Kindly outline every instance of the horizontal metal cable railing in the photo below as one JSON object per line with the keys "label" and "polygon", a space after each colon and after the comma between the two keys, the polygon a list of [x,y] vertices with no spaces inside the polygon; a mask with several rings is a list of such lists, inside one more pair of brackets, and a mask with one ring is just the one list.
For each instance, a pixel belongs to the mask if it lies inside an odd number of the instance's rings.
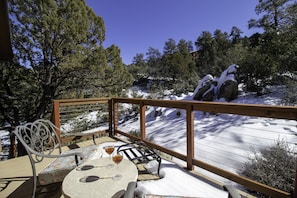
{"label": "horizontal metal cable railing", "polygon": [[60,127],[62,132],[60,136],[63,142],[66,143],[69,141],[76,140],[83,135],[86,137],[94,135],[94,134],[101,135],[110,131],[111,125],[110,118],[111,120],[111,111],[109,108],[109,98],[93,98],[88,100],[82,99],[60,100],[55,100],[52,115],[52,119],[56,126]]}

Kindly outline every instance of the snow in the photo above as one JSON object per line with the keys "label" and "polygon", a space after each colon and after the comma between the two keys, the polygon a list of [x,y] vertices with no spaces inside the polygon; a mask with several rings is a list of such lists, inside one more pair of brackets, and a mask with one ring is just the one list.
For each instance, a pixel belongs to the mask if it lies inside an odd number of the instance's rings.
{"label": "snow", "polygon": [[201,88],[214,80],[213,76],[210,74],[205,75],[201,80],[200,80],[198,85],[194,91],[193,95],[194,97],[199,90]]}
{"label": "snow", "polygon": [[[261,148],[272,145],[278,140],[285,140],[292,148],[297,141],[297,121],[279,119],[263,118],[226,114],[211,114],[197,111],[195,112],[194,129],[195,158],[210,164],[238,174],[248,159],[257,153]],[[228,197],[227,193],[221,189],[215,187],[206,182],[191,175],[176,164],[163,159],[160,172],[162,178],[158,180],[142,181],[138,182],[137,192],[141,195],[146,194],[169,195],[181,196],[218,198],[223,197]],[[167,148],[186,155],[186,114],[185,110],[148,106],[146,112],[146,127],[147,139],[151,139],[155,143]],[[232,103],[281,105],[281,99],[284,93],[284,86],[269,87],[269,94],[258,97],[255,93],[247,93],[243,92],[242,85],[239,85],[240,93],[238,99],[232,101]],[[139,131],[140,128],[139,119],[131,119],[120,122],[119,129],[126,132],[135,131]],[[200,173],[217,180],[223,183],[236,185],[228,180],[196,167],[195,170]],[[193,92],[187,95],[175,96],[168,93],[164,100],[192,100]],[[137,92],[137,95],[147,97],[148,95],[139,89],[134,89],[130,94]],[[182,166],[185,166],[185,162],[174,158],[172,160]],[[94,115],[90,114],[88,119],[96,119]],[[110,143],[106,143],[99,146],[101,147]],[[155,115],[158,110],[158,116]]]}
{"label": "snow", "polygon": [[[160,175],[161,179],[156,180],[138,181],[137,183],[136,194],[141,197],[147,194],[162,195],[178,196],[195,197],[212,197],[216,198],[225,197],[227,198],[228,196],[227,192],[208,184],[208,183],[201,180],[196,177],[191,175],[176,164],[163,159],[160,170]],[[106,153],[103,148],[108,145],[112,145],[116,147],[122,145],[122,142],[105,142],[99,146],[98,150],[101,150],[102,156],[100,157],[109,157]],[[153,173],[155,173],[156,168],[152,168],[153,166],[157,166],[156,161],[150,162],[152,169],[154,169]]]}
{"label": "snow", "polygon": [[2,146],[7,145],[9,145],[10,141],[9,138],[6,137],[9,137],[9,131],[5,130],[0,130],[0,138]]}
{"label": "snow", "polygon": [[215,93],[217,93],[220,89],[220,88],[224,83],[225,82],[229,80],[236,81],[235,78],[235,73],[237,72],[238,66],[239,65],[234,64],[230,65],[227,69],[223,71],[220,77],[214,80],[218,82],[218,85],[217,85]]}
{"label": "snow", "polygon": [[[250,157],[258,153],[261,148],[273,145],[279,140],[286,141],[293,149],[297,140],[297,134],[296,121],[292,120],[275,119],[254,117],[226,114],[212,114],[200,112],[195,112],[194,128],[195,132],[194,140],[195,158],[202,161],[229,171],[238,174]],[[205,197],[227,197],[227,193],[212,186],[186,173],[178,166],[164,160],[163,159],[161,169],[164,178],[154,181],[146,181],[138,182],[138,191],[142,194],[174,195],[178,196]],[[151,139],[154,143],[183,154],[186,154],[186,112],[183,110],[148,106],[146,112],[146,129],[147,139]],[[241,91],[238,99],[232,101],[232,103],[260,104],[275,105],[281,105],[281,101],[284,91],[284,86],[279,86],[275,87],[269,87],[269,94],[260,97],[253,93],[245,93]],[[140,130],[139,120],[127,120],[119,126],[119,129],[126,132]],[[200,173],[226,184],[237,185],[226,179],[196,167],[195,170]],[[166,99],[173,98],[176,100],[192,100],[192,93],[181,97],[167,96]],[[174,161],[183,166],[187,165],[183,161],[173,158]],[[157,110],[159,116],[155,116]],[[177,112],[180,112],[179,117]]]}
{"label": "snow", "polygon": [[163,160],[161,168],[161,174],[163,178],[158,180],[140,181],[138,182],[136,192],[140,197],[146,194],[165,195],[177,196],[196,197],[207,197],[211,198],[212,197],[216,198],[225,197],[227,198],[228,196],[227,192],[219,189],[191,175],[184,170],[177,166],[177,165],[167,161]]}

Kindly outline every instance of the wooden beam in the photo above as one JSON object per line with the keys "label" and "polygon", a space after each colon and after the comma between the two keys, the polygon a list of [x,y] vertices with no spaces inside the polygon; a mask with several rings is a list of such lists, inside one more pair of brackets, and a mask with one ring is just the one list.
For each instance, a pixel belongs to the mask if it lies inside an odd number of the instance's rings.
{"label": "wooden beam", "polygon": [[241,115],[248,116],[253,116],[262,117],[273,118],[282,119],[297,120],[297,107],[289,106],[266,105],[258,104],[244,104],[232,103],[210,102],[200,102],[198,103],[194,103],[194,110],[217,113],[225,113]]}
{"label": "wooden beam", "polygon": [[0,47],[0,60],[6,61],[10,61],[11,63],[13,56],[11,43],[10,34],[10,30],[8,13],[7,0],[1,0],[0,3]]}
{"label": "wooden beam", "polygon": [[130,98],[113,98],[115,103],[121,103],[138,104],[142,103],[143,105],[150,106],[166,107],[173,108],[186,109],[189,103],[193,105],[193,111],[200,111],[217,113],[238,114],[236,115],[252,116],[272,118],[282,119],[297,120],[297,107],[291,106],[264,105],[260,104],[241,104],[235,103],[213,102],[189,101],[184,101],[162,100],[153,100]]}
{"label": "wooden beam", "polygon": [[113,109],[113,100],[109,100],[108,103],[109,117],[108,121],[109,119],[109,129],[108,131],[111,138],[112,134],[114,134],[113,119],[113,112],[114,114]]}
{"label": "wooden beam", "polygon": [[194,116],[193,105],[188,105],[187,108],[187,118],[186,116],[187,122],[186,121],[187,125],[187,168],[188,170],[192,170],[194,169],[192,160],[194,157]]}
{"label": "wooden beam", "polygon": [[146,106],[142,104],[144,103],[140,103],[140,139],[143,140],[141,141],[146,140],[146,119],[145,115],[146,111]]}

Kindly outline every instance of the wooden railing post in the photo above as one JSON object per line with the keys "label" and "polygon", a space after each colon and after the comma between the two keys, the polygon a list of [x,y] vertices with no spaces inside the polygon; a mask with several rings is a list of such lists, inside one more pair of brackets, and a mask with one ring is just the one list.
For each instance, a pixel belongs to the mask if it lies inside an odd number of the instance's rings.
{"label": "wooden railing post", "polygon": [[194,116],[193,105],[187,105],[186,111],[187,133],[187,169],[192,170],[193,170],[193,166],[194,152]]}
{"label": "wooden railing post", "polygon": [[140,104],[140,139],[142,140],[146,140],[146,116],[145,118],[146,107],[143,103],[142,101]]}
{"label": "wooden railing post", "polygon": [[113,113],[113,131],[110,131],[110,136],[113,136],[114,135],[114,131],[118,129],[118,103],[116,103],[112,102],[113,108],[112,107]]}
{"label": "wooden railing post", "polygon": [[111,99],[113,98],[109,99],[108,103],[109,115],[109,135],[112,136],[110,135],[114,134],[113,121],[113,117],[114,113],[113,108],[113,99]]}
{"label": "wooden railing post", "polygon": [[[10,144],[11,146],[9,148],[9,154],[8,159],[15,158],[17,154],[17,150],[18,150],[18,156],[26,155],[24,154],[20,154],[21,152],[19,151],[19,147],[17,148],[16,141],[16,137],[14,133],[12,133],[12,127],[10,126],[7,130],[9,131],[10,137]],[[26,149],[22,148],[20,149],[23,151]]]}
{"label": "wooden railing post", "polygon": [[[59,102],[58,100],[54,100],[53,104],[53,108],[52,121],[57,128],[60,128],[61,125],[60,120],[60,113],[59,106]],[[61,137],[61,135],[59,130],[58,129],[57,133],[59,137],[60,139]]]}

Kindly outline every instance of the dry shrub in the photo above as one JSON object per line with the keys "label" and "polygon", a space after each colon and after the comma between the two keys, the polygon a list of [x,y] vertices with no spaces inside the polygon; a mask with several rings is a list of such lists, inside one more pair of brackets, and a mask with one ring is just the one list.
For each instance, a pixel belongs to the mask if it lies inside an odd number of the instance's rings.
{"label": "dry shrub", "polygon": [[[287,192],[293,193],[294,190],[295,166],[296,159],[294,155],[293,148],[289,147],[288,143],[282,140],[278,140],[275,144],[269,147],[266,147],[260,150],[259,153],[255,153],[254,157],[247,162],[241,174],[251,179],[270,186]],[[268,197],[264,195],[257,192],[251,192],[258,197]]]}

